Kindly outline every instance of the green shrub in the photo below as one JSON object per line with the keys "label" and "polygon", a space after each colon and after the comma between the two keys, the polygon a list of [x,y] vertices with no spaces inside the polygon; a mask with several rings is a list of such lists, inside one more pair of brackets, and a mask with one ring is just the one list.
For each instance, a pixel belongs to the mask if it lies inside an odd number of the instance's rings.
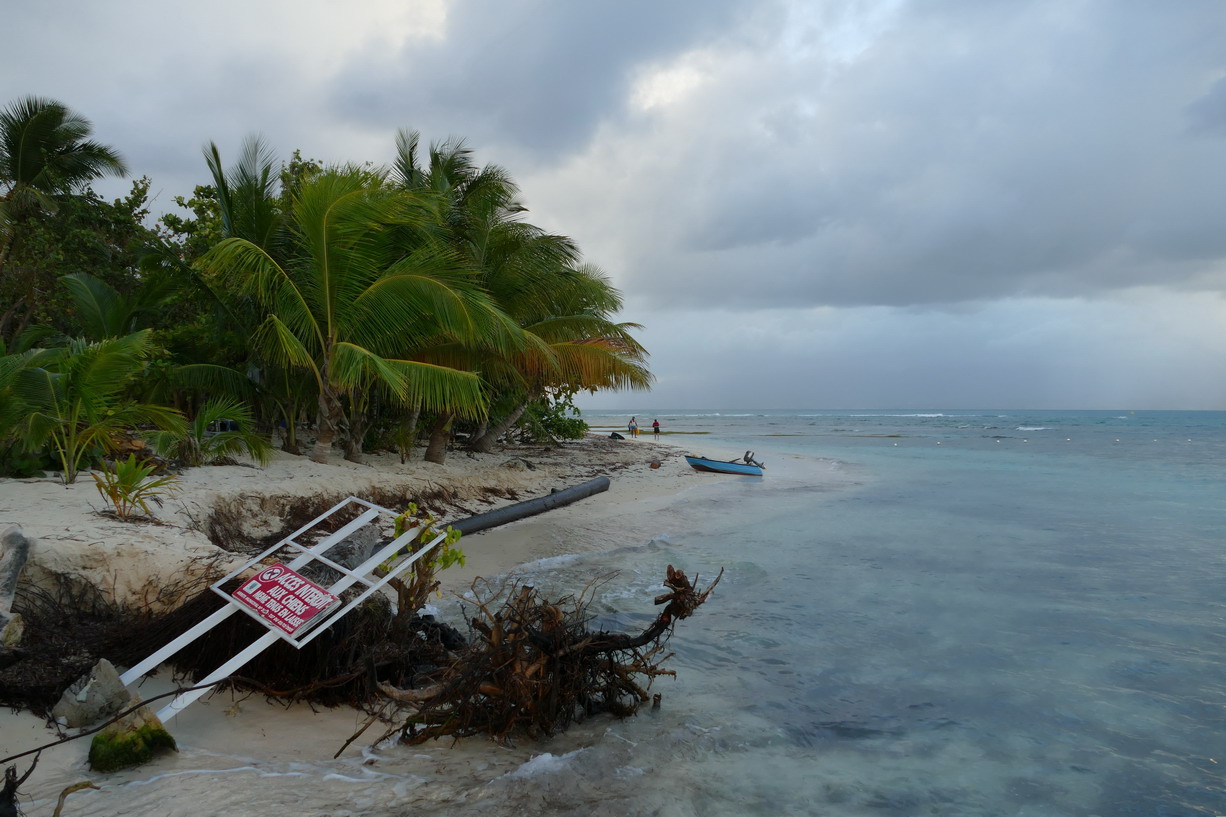
{"label": "green shrub", "polygon": [[45,452],[14,452],[11,448],[7,454],[0,455],[0,477],[23,479],[33,477],[42,477],[54,466]]}
{"label": "green shrub", "polygon": [[589,430],[588,425],[577,415],[577,411],[569,401],[550,402],[543,400],[530,404],[520,421],[520,427],[529,442],[543,442],[551,440],[572,439],[582,439]]}

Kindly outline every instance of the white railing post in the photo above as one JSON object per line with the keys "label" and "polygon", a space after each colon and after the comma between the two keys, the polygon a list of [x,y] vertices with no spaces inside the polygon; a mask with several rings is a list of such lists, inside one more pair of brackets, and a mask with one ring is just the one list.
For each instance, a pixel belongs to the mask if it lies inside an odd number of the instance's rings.
{"label": "white railing post", "polygon": [[[413,527],[382,547],[356,568],[347,568],[324,555],[327,551],[382,515],[396,517],[394,511],[354,497],[349,497],[278,543],[220,579],[211,586],[227,601],[225,605],[155,652],[126,671],[120,678],[125,685],[135,682],[239,610],[246,611],[270,629],[266,633],[201,680],[194,689],[179,695],[157,714],[164,721],[177,715],[192,703],[211,691],[211,685],[231,675],[280,638],[300,648],[443,542],[447,536],[441,533],[404,558],[397,561],[380,578],[374,575],[376,570],[421,535],[421,528]],[[332,608],[303,623],[280,621],[281,625],[292,632],[281,631],[260,616],[272,616],[278,608],[264,596],[246,597],[242,602],[219,589],[224,583],[242,574],[277,552],[287,548],[299,551],[282,572],[301,585],[315,588],[317,597],[323,589],[292,572],[315,561],[340,572],[342,576],[326,590],[335,597],[357,583],[367,585],[363,592],[339,609],[331,602]],[[367,510],[311,547],[299,545],[296,539],[351,503],[365,505]],[[251,603],[261,605],[258,612],[250,608]]]}

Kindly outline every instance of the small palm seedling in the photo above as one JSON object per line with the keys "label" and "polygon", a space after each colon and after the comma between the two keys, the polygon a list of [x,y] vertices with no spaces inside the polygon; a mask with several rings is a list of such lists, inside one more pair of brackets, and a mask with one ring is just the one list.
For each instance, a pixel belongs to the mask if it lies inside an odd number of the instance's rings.
{"label": "small palm seedling", "polygon": [[105,467],[101,473],[92,473],[99,492],[107,503],[112,507],[117,518],[126,521],[133,519],[138,508],[148,517],[154,516],[147,503],[162,504],[162,497],[178,490],[176,475],[154,476],[156,464],[137,461],[134,455],[129,455],[126,461],[117,461]]}
{"label": "small palm seedling", "polygon": [[272,448],[268,440],[254,431],[254,421],[250,409],[238,400],[227,398],[218,398],[209,401],[202,406],[184,432],[161,432],[153,435],[154,446],[160,455],[187,466],[234,464],[234,457],[245,455],[261,465],[266,465],[270,459]]}

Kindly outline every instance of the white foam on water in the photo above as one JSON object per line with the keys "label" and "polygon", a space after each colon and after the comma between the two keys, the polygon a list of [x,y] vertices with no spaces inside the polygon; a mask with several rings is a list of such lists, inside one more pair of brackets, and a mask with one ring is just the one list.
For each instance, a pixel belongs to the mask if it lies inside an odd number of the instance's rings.
{"label": "white foam on water", "polygon": [[523,779],[556,774],[566,771],[577,757],[585,751],[585,749],[578,749],[559,756],[547,752],[534,757],[514,770],[502,776],[505,778],[512,779]]}

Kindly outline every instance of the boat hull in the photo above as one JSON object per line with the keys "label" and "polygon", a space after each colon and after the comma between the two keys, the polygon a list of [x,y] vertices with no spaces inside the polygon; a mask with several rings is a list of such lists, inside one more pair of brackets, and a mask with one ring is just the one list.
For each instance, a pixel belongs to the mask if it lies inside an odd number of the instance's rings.
{"label": "boat hull", "polygon": [[724,461],[713,460],[702,457],[686,455],[686,460],[695,470],[707,472],[738,475],[759,476],[764,476],[764,468],[760,466]]}

